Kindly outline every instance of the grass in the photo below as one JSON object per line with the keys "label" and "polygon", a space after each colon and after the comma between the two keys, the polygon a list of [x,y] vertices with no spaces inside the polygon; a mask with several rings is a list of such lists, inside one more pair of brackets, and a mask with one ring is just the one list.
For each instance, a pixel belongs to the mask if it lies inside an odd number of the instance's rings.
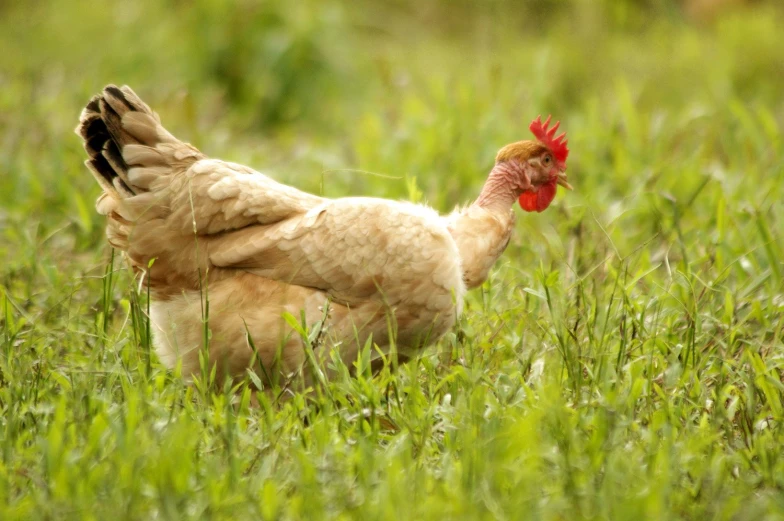
{"label": "grass", "polygon": [[[452,4],[387,1],[359,7],[336,3],[166,3],[6,3],[0,11],[0,176],[0,519],[784,519],[784,264],[784,63],[783,12],[770,1],[691,20],[670,2],[574,2]],[[521,215],[511,244],[487,284],[470,295],[459,326],[410,364],[374,377],[339,366],[336,380],[281,404],[263,397],[254,409],[247,391],[185,385],[150,353],[145,296],[103,239],[103,223],[91,207],[99,191],[82,164],[83,151],[72,131],[82,104],[107,82],[129,83],[158,110],[169,129],[212,155],[252,165],[290,184],[330,196],[359,194],[427,201],[442,212],[476,195],[498,147],[527,136],[526,123],[539,113],[555,113],[571,136],[570,179],[577,188],[540,215]]]}

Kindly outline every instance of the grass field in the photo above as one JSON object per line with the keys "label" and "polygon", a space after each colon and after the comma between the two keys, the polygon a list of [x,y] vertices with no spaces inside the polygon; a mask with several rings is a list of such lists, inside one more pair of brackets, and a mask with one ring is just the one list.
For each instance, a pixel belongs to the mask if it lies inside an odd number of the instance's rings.
{"label": "grass field", "polygon": [[[16,0],[0,4],[0,459],[0,519],[527,519],[683,519],[784,520],[784,32],[784,12],[774,1],[690,18],[669,1],[420,3],[402,0],[369,3],[299,2],[109,2]],[[442,212],[475,197],[501,145],[528,137],[527,123],[538,114],[553,113],[570,135],[570,194],[562,193],[544,214],[520,216],[512,242],[487,283],[469,296],[459,327],[395,374],[345,376],[281,404],[262,396],[259,408],[248,407],[249,392],[185,385],[150,354],[142,293],[103,239],[103,221],[92,208],[99,189],[82,163],[84,154],[72,130],[85,101],[107,83],[129,84],[159,112],[169,130],[209,154],[253,166],[289,184],[328,196],[367,195],[427,201]]]}

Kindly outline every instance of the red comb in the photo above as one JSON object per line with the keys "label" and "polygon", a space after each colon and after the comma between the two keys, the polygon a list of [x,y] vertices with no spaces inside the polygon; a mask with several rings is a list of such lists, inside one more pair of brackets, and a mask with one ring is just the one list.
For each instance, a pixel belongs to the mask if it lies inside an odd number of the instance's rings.
{"label": "red comb", "polygon": [[556,160],[560,163],[565,163],[569,152],[565,138],[566,133],[564,132],[554,138],[555,134],[560,124],[560,121],[556,122],[553,127],[548,129],[551,119],[550,115],[543,123],[540,115],[530,124],[529,128],[536,138],[548,147],[552,152]]}

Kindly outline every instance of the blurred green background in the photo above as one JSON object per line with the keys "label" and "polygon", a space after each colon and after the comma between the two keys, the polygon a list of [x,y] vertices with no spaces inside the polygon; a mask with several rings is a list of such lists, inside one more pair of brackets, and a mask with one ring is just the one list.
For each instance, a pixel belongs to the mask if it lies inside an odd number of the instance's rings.
{"label": "blurred green background", "polygon": [[[315,1],[67,1],[1,0],[0,10],[0,519],[208,519],[213,518],[318,519],[784,519],[783,335],[784,323],[784,4],[771,0]],[[128,84],[159,113],[168,130],[214,157],[243,163],[305,190],[330,196],[363,195],[426,201],[444,213],[476,196],[500,146],[528,137],[531,118],[552,113],[569,135],[571,193],[560,193],[547,213],[520,215],[512,242],[487,285],[469,296],[461,325],[420,359],[391,376],[342,378],[326,393],[252,410],[230,404],[232,395],[187,386],[152,360],[140,324],[132,321],[135,283],[116,257],[111,280],[102,221],[92,207],[99,188],[83,165],[84,152],[73,130],[84,103],[107,83]]]}
{"label": "blurred green background", "polygon": [[[78,140],[68,133],[86,99],[106,83],[129,84],[160,113],[174,133],[204,149],[206,153],[248,163],[309,189],[336,195],[359,192],[392,197],[408,194],[405,180],[377,182],[356,173],[335,171],[347,167],[418,180],[429,200],[442,209],[475,193],[498,147],[527,136],[527,123],[539,113],[553,113],[569,132],[573,150],[572,175],[580,189],[569,201],[601,206],[636,194],[656,175],[656,186],[678,195],[698,184],[707,167],[693,168],[703,157],[713,170],[734,170],[727,160],[739,146],[747,154],[771,155],[771,125],[781,121],[784,63],[781,8],[771,1],[689,0],[415,2],[395,0],[355,4],[317,1],[224,2],[219,0],[146,2],[6,1],[1,5],[0,108],[2,170],[8,173],[3,206],[24,200],[26,209],[56,207],[68,216],[74,204],[90,206],[94,188],[80,166]],[[678,162],[651,162],[657,150],[677,149]],[[727,183],[739,182],[742,176],[728,175]],[[36,149],[34,160],[23,152]]]}
{"label": "blurred green background", "polygon": [[[526,125],[539,113],[561,119],[571,141],[570,178],[577,188],[555,212],[525,218],[526,233],[558,234],[554,219],[573,225],[587,215],[604,216],[610,238],[633,249],[643,243],[671,251],[668,239],[682,210],[701,223],[716,223],[716,202],[723,199],[750,226],[756,211],[768,222],[781,223],[781,125],[784,120],[784,9],[779,2],[730,0],[574,0],[451,2],[376,1],[358,4],[315,0],[111,2],[6,0],[0,7],[0,168],[3,172],[2,219],[7,234],[34,227],[41,238],[64,226],[67,249],[85,250],[101,244],[103,223],[91,209],[98,188],[82,166],[83,152],[72,130],[85,101],[107,83],[130,84],[161,116],[168,129],[212,156],[243,163],[303,189],[329,196],[358,195],[424,200],[444,212],[475,197],[501,145],[529,137]],[[535,262],[545,252],[545,242],[516,240],[535,255],[522,257],[525,263]],[[687,244],[704,237],[705,227],[698,226],[678,232]]]}

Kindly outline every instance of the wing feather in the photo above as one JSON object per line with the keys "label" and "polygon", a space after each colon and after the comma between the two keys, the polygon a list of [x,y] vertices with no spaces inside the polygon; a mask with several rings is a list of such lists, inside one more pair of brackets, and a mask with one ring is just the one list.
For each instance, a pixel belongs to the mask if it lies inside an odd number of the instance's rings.
{"label": "wing feather", "polygon": [[417,304],[428,305],[430,295],[449,293],[462,284],[459,257],[454,243],[442,221],[433,210],[412,204],[365,198],[346,198],[322,203],[306,212],[278,223],[250,227],[215,239],[210,244],[210,262],[217,267],[244,269],[270,279],[327,291],[335,300],[350,304],[381,293],[392,303],[415,300]]}
{"label": "wing feather", "polygon": [[280,183],[260,173],[241,165],[212,159],[206,159],[195,162],[186,172],[184,176],[171,183],[171,223],[185,233],[193,233],[194,224],[198,234],[208,235],[237,230],[249,226],[274,224],[303,214],[322,203],[324,199]]}

